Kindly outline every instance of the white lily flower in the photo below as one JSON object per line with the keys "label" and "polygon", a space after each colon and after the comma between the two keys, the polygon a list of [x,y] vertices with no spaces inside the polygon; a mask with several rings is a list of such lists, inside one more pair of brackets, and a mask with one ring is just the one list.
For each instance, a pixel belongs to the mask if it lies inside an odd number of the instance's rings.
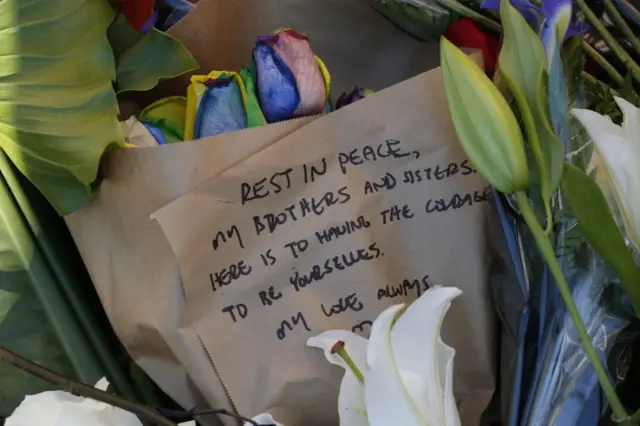
{"label": "white lily flower", "polygon": [[440,332],[442,321],[453,299],[462,293],[456,288],[438,286],[428,290],[405,310],[405,305],[396,305],[385,310],[374,322],[369,340],[350,332],[339,330],[328,331],[308,340],[307,345],[323,349],[329,362],[346,368],[341,385],[338,408],[341,426],[460,426],[460,420],[453,393],[453,367],[454,349],[443,343],[440,337]]}
{"label": "white lily flower", "polygon": [[[606,168],[606,173],[610,178],[616,204],[611,206],[613,211],[618,211],[622,219],[625,232],[629,240],[636,250],[640,250],[640,110],[623,98],[615,97],[616,102],[622,111],[624,118],[622,126],[615,125],[608,116],[604,116],[593,111],[581,109],[574,109],[570,112],[581,122],[594,142]],[[604,186],[602,190],[606,193],[608,188]],[[602,188],[602,179],[597,179]],[[607,197],[610,202],[612,197]]]}
{"label": "white lily flower", "polygon": [[[259,425],[268,425],[283,426],[283,425],[275,421],[273,417],[268,413],[262,413],[251,419]],[[251,422],[247,422],[242,426],[253,426]]]}
{"label": "white lily flower", "polygon": [[[47,391],[35,395],[27,396],[11,416],[6,419],[5,426],[139,426],[143,426],[139,419],[133,414],[105,403],[86,398],[76,396],[64,391]],[[104,378],[96,384],[96,388],[105,391],[109,385],[108,381]],[[182,426],[196,426],[195,421],[180,424]]]}

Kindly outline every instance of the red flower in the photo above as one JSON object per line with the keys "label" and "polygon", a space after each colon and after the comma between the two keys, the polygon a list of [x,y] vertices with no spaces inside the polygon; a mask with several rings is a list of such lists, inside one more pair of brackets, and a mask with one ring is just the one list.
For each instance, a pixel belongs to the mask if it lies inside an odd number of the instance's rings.
{"label": "red flower", "polygon": [[121,11],[131,26],[138,32],[145,33],[150,30],[154,24],[157,17],[155,10],[155,0],[125,0],[120,3],[122,7]]}
{"label": "red flower", "polygon": [[499,41],[497,37],[492,34],[483,31],[479,29],[471,18],[463,18],[450,24],[445,31],[444,36],[458,47],[479,49],[482,51],[485,69],[485,71],[489,77],[493,76],[499,52]]}

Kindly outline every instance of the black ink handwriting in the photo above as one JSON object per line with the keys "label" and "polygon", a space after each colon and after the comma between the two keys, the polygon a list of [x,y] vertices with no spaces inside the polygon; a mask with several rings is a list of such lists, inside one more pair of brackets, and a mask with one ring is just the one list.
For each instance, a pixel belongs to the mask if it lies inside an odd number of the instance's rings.
{"label": "black ink handwriting", "polygon": [[342,297],[338,299],[337,303],[333,304],[328,311],[322,303],[321,305],[321,309],[323,313],[326,317],[330,317],[345,312],[349,310],[353,311],[358,312],[362,310],[364,306],[361,301],[358,300],[356,293],[352,293],[346,297]]}
{"label": "black ink handwriting", "polygon": [[217,272],[211,273],[209,274],[212,289],[215,293],[217,289],[228,285],[242,277],[250,275],[252,271],[252,267],[241,260]]}
{"label": "black ink handwriting", "polygon": [[322,279],[336,271],[341,271],[352,267],[360,262],[372,260],[384,255],[378,247],[376,243],[373,243],[364,249],[352,250],[348,252],[328,259],[322,264],[317,264],[312,267],[308,274],[300,275],[298,271],[294,271],[294,274],[290,278],[290,284],[298,291],[315,282],[321,281]]}
{"label": "black ink handwriting", "polygon": [[304,327],[307,332],[311,331],[304,316],[300,311],[294,316],[292,316],[290,320],[283,320],[280,325],[280,326],[277,330],[276,334],[279,340],[284,340],[287,335],[287,329],[292,332],[296,325],[300,324]]}
{"label": "black ink handwriting", "polygon": [[407,152],[400,146],[401,142],[397,140],[390,139],[375,146],[365,145],[364,147],[354,149],[348,152],[342,152],[338,153],[337,157],[339,165],[343,174],[346,174],[348,165],[356,166],[364,164],[364,162],[373,162],[387,158],[402,158],[412,155],[417,155],[416,158],[420,155],[416,152]]}
{"label": "black ink handwriting", "polygon": [[477,190],[472,193],[460,194],[455,194],[449,199],[430,199],[426,202],[425,209],[427,213],[441,212],[445,212],[449,210],[454,210],[480,203],[485,202],[491,197],[492,193],[491,187],[488,186],[481,191]]}
{"label": "black ink handwriting", "polygon": [[361,229],[370,227],[370,222],[366,220],[363,216],[359,216],[356,220],[350,220],[340,225],[332,226],[324,230],[314,232],[320,244],[324,244],[333,241],[345,235],[349,235]]}
{"label": "black ink handwriting", "polygon": [[250,201],[265,198],[272,193],[277,194],[281,192],[285,189],[291,188],[291,182],[290,173],[294,170],[290,168],[283,171],[277,172],[269,177],[265,177],[251,184],[244,182],[241,183],[241,197],[243,205]]}

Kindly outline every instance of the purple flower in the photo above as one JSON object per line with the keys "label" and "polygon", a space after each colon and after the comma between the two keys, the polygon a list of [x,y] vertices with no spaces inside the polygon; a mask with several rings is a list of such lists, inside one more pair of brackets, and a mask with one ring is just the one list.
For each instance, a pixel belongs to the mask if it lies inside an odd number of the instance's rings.
{"label": "purple flower", "polygon": [[[542,4],[540,8],[525,0],[510,0],[511,4],[520,12],[525,19],[533,28],[540,30],[540,36],[548,56],[549,57],[556,43],[556,34],[562,34],[562,41],[572,36],[586,32],[588,28],[585,22],[572,20],[572,0],[542,0]],[[500,10],[500,0],[483,0],[481,7],[487,9]]]}
{"label": "purple flower", "polygon": [[352,91],[342,93],[338,99],[336,105],[336,109],[339,109],[373,94],[373,90],[356,87],[351,90]]}

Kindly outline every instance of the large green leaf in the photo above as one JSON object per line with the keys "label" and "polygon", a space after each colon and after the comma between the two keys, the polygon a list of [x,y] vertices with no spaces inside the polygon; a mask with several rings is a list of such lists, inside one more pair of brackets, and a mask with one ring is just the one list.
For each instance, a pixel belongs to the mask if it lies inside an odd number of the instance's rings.
{"label": "large green leaf", "polygon": [[[92,350],[87,344],[76,320],[60,291],[38,246],[35,233],[40,233],[40,228],[31,228],[16,198],[22,194],[12,194],[11,187],[17,187],[8,167],[7,159],[0,151],[0,344],[30,359],[67,376],[79,379],[87,383],[93,383],[104,374]],[[52,389],[50,385],[0,361],[0,416],[8,416],[26,395]]]}
{"label": "large green leaf", "polygon": [[198,68],[198,63],[188,50],[184,47],[180,41],[165,33],[153,28],[147,33],[143,35],[137,32],[129,25],[124,16],[120,15],[111,25],[108,30],[108,37],[116,57],[117,69],[116,86],[118,92],[131,91],[142,91],[151,89],[162,79],[175,77]]}
{"label": "large green leaf", "polygon": [[563,193],[581,229],[587,240],[606,262],[612,267],[619,277],[624,288],[632,301],[636,314],[640,315],[640,270],[636,267],[632,255],[627,247],[623,236],[616,224],[603,194],[596,182],[578,168],[569,164],[565,164],[561,184]]}
{"label": "large green leaf", "polygon": [[499,69],[513,94],[523,119],[527,135],[540,177],[541,193],[545,205],[549,205],[551,196],[558,187],[562,175],[564,158],[562,147],[555,134],[550,123],[545,84],[545,54],[543,45],[535,32],[527,23],[521,14],[506,0],[501,1],[501,15],[504,32],[503,44],[499,58]]}
{"label": "large green leaf", "polygon": [[106,148],[124,143],[118,119],[118,105],[111,81],[115,79],[115,60],[105,33],[115,14],[106,0],[1,0],[0,5],[0,146],[24,175],[28,177],[62,215],[71,212],[86,204],[91,194],[91,185],[96,179],[100,157]]}

